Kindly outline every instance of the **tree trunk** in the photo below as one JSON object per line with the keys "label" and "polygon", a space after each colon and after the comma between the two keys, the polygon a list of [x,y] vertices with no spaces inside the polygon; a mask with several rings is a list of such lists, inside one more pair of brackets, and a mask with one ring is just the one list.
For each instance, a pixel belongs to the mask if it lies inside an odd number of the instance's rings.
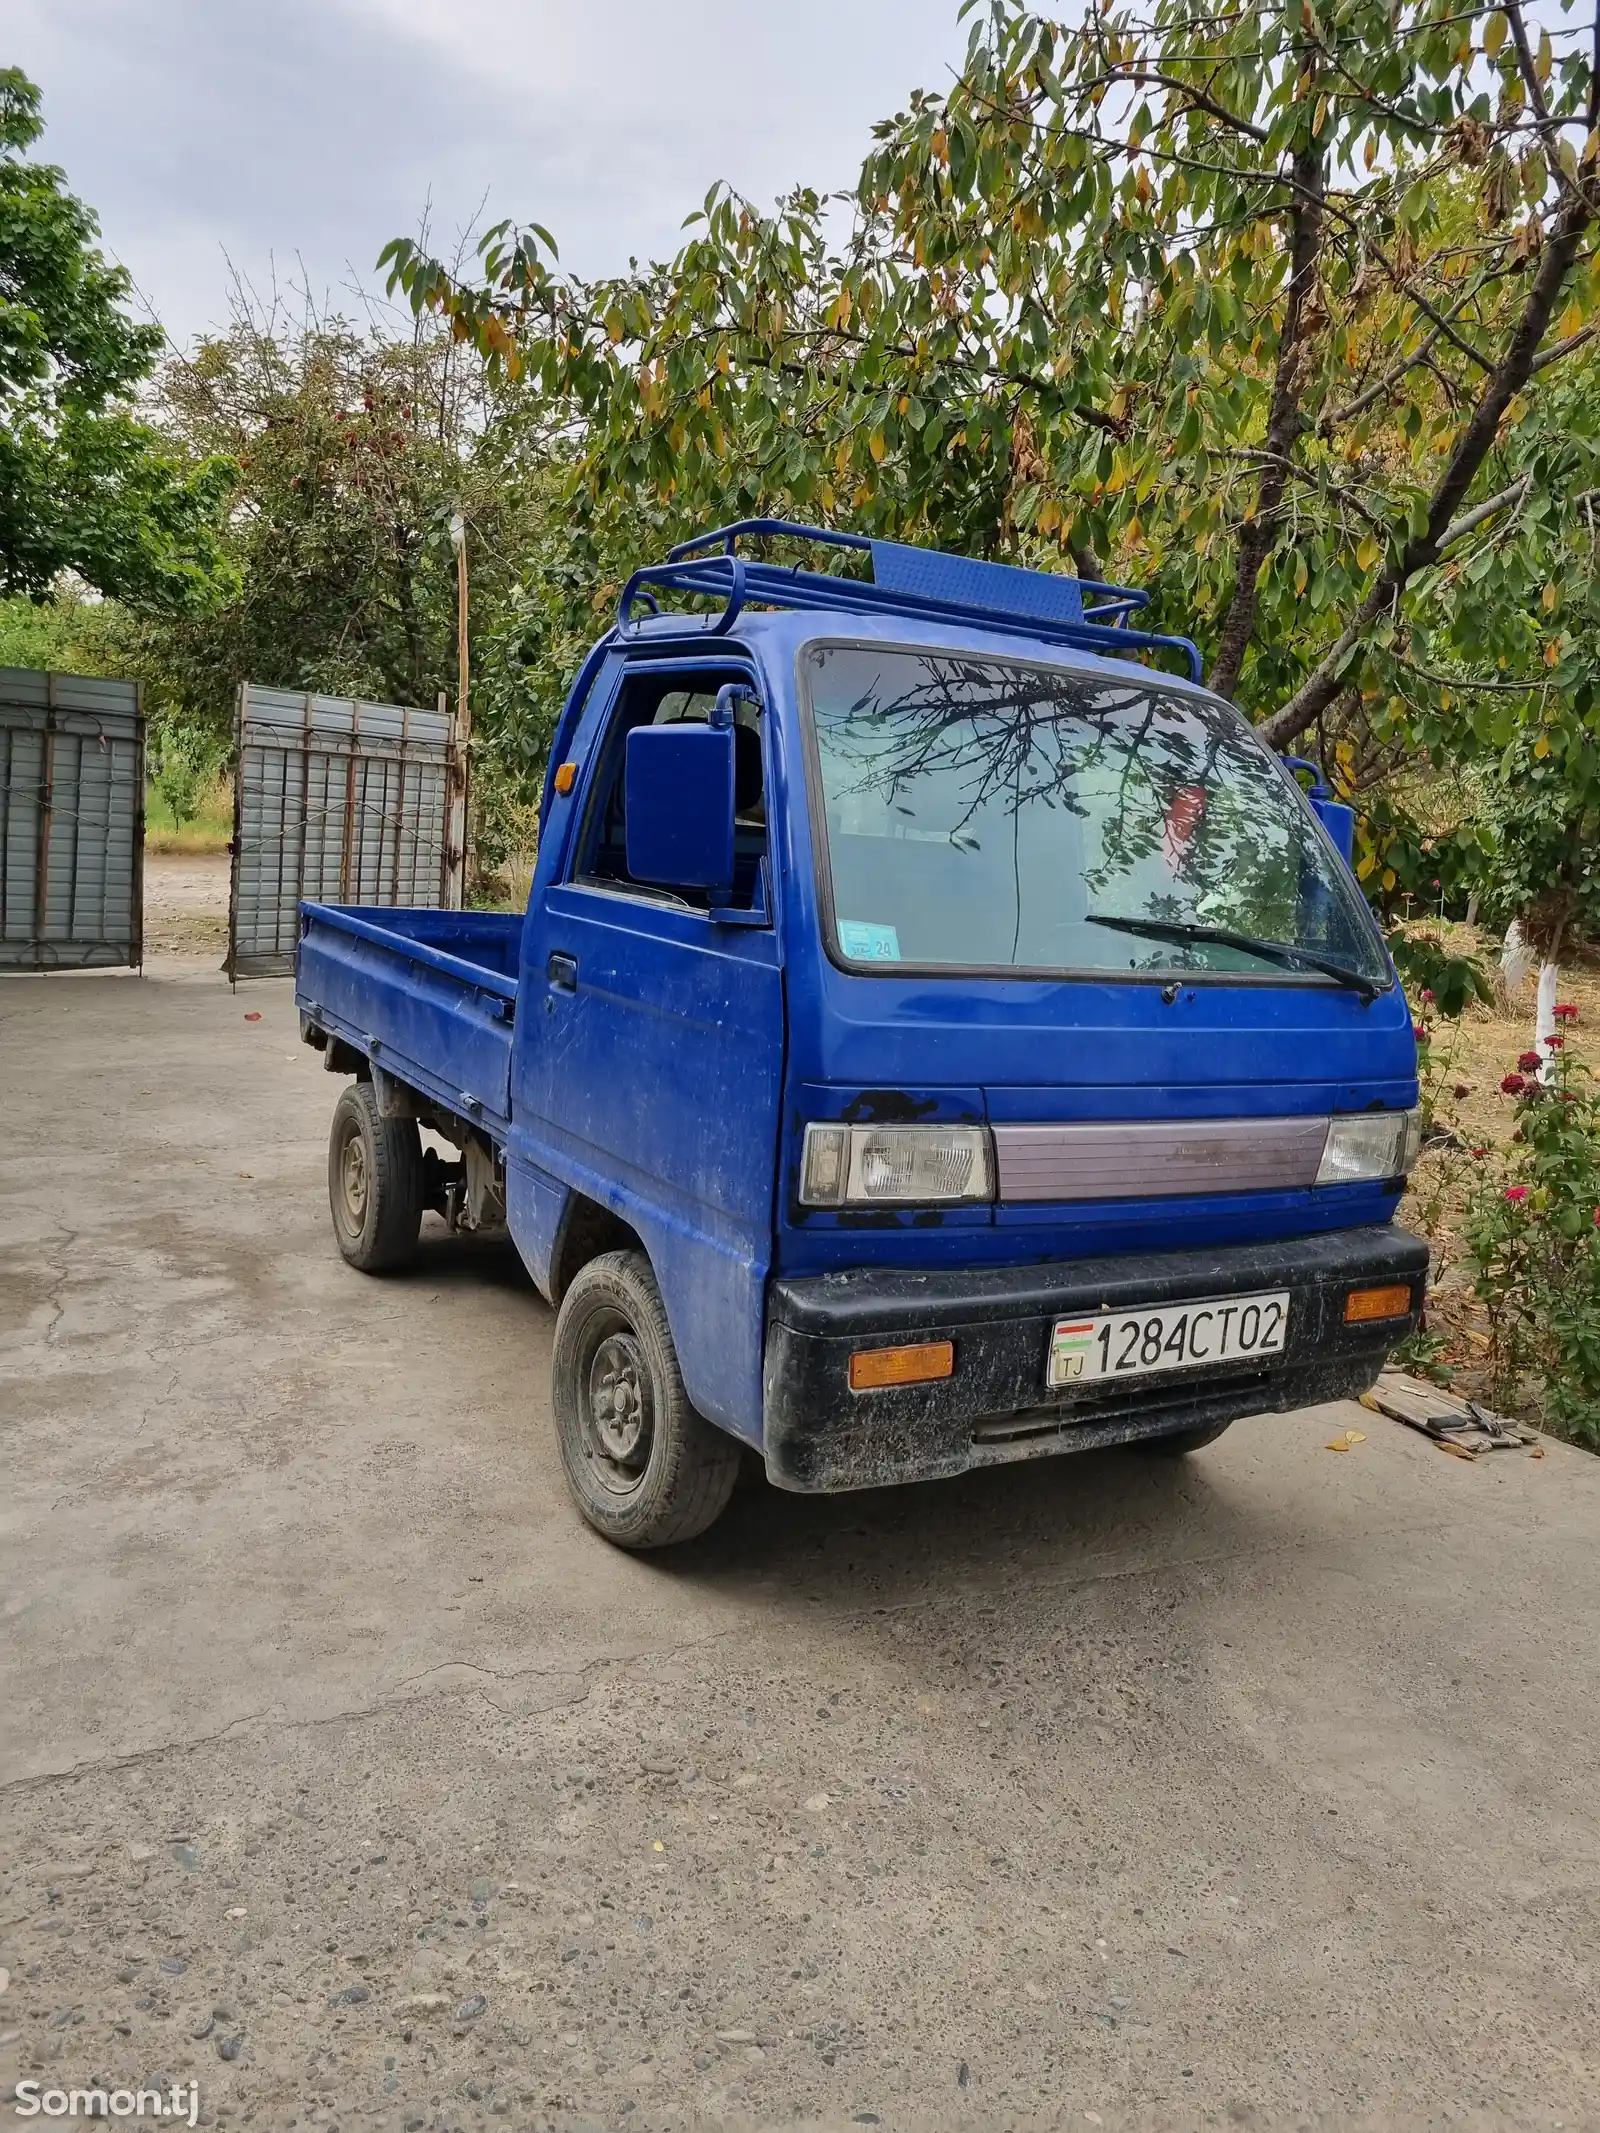
{"label": "tree trunk", "polygon": [[1211,686],[1220,696],[1233,697],[1256,622],[1258,600],[1257,579],[1276,537],[1276,523],[1287,486],[1291,453],[1306,425],[1301,405],[1310,300],[1315,291],[1323,221],[1324,164],[1321,149],[1309,143],[1295,155],[1289,272],[1271,405],[1264,440],[1267,459],[1258,486],[1255,508],[1239,533],[1234,587],[1211,677]]}
{"label": "tree trunk", "polygon": [[1519,1011],[1523,989],[1534,964],[1533,952],[1528,946],[1520,920],[1513,920],[1508,927],[1503,941],[1497,984],[1501,1004],[1507,1016],[1513,1016]]}
{"label": "tree trunk", "polygon": [[1554,959],[1541,962],[1538,977],[1536,1014],[1536,1047],[1544,1058],[1539,1072],[1541,1080],[1547,1083],[1555,1078],[1556,1063],[1554,1053],[1547,1048],[1546,1039],[1559,1034],[1559,1022],[1555,1013],[1559,983],[1559,965]]}
{"label": "tree trunk", "polygon": [[1541,1054],[1540,1080],[1547,1084],[1554,1080],[1556,1072],[1556,1057],[1545,1041],[1559,1033],[1559,1021],[1555,1012],[1558,997],[1560,953],[1564,926],[1559,920],[1551,935],[1540,963],[1536,1001],[1535,1047]]}

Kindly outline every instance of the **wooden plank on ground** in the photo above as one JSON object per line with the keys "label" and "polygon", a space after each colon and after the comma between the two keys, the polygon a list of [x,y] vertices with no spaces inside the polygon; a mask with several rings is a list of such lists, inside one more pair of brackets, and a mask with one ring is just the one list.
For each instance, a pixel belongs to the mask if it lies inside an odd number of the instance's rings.
{"label": "wooden plank on ground", "polygon": [[1372,1391],[1362,1397],[1363,1406],[1422,1431],[1448,1448],[1473,1454],[1484,1450],[1532,1445],[1537,1435],[1519,1423],[1397,1369],[1385,1369]]}

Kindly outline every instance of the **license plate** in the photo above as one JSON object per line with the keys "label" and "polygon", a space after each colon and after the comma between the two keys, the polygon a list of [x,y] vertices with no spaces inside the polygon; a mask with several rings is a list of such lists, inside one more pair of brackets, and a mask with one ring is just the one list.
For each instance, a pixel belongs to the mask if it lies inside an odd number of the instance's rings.
{"label": "license plate", "polygon": [[1289,1292],[1273,1292],[1168,1306],[1088,1314],[1057,1320],[1052,1333],[1046,1381],[1053,1387],[1252,1358],[1281,1352],[1286,1343]]}

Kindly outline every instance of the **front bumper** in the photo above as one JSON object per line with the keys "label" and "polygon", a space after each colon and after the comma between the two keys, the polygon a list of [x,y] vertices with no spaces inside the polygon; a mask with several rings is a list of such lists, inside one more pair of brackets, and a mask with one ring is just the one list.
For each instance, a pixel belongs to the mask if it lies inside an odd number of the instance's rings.
{"label": "front bumper", "polygon": [[[1221,1249],[1119,1255],[1015,1268],[925,1272],[869,1269],[775,1282],[770,1297],[765,1364],[765,1456],[769,1479],[790,1491],[833,1492],[952,1475],[973,1467],[1126,1442],[1359,1394],[1372,1385],[1389,1351],[1415,1327],[1423,1298],[1429,1250],[1406,1231],[1387,1225]],[[1213,1299],[1271,1289],[1290,1291],[1288,1345],[1277,1355],[1094,1384],[1069,1392],[1048,1389],[1045,1374],[1051,1328],[1061,1316]],[[858,1348],[949,1339],[957,1351],[955,1374],[932,1384],[854,1394],[848,1384],[849,1358]],[[1346,1325],[1343,1299],[1352,1285],[1409,1281],[1411,1314],[1370,1324]]]}

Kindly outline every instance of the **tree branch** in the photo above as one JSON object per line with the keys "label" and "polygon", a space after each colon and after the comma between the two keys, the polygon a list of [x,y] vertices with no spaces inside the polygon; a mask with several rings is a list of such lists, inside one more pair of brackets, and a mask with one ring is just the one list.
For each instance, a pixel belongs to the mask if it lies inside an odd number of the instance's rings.
{"label": "tree branch", "polygon": [[1501,511],[1522,501],[1531,486],[1532,476],[1531,471],[1449,524],[1439,536],[1437,546],[1441,554]]}
{"label": "tree branch", "polygon": [[1327,437],[1336,429],[1354,420],[1368,408],[1384,398],[1402,378],[1425,361],[1436,341],[1442,337],[1437,327],[1429,333],[1416,351],[1393,366],[1374,383],[1358,394],[1356,398],[1324,415],[1318,426],[1322,434]]}
{"label": "tree branch", "polygon": [[[1493,371],[1493,363],[1452,328],[1448,318],[1438,311],[1415,289],[1384,248],[1363,230],[1354,214],[1337,199],[1322,192],[1317,196],[1323,211],[1339,220],[1354,235],[1362,238],[1400,295],[1424,315],[1457,349],[1487,375]],[[1265,188],[1281,188],[1302,201],[1306,196],[1292,165],[1290,171],[1247,169],[1145,144],[1139,152],[1152,162],[1229,179],[1240,185],[1257,184]],[[1112,143],[1096,130],[1061,122],[1043,130],[1085,143],[1104,161],[1123,151],[1120,144]],[[1003,108],[992,99],[974,97],[973,101],[994,116],[1003,115]]]}
{"label": "tree branch", "polygon": [[1106,582],[1106,567],[1090,544],[1075,535],[1069,534],[1067,541],[1067,548],[1078,577],[1083,580],[1098,583]]}
{"label": "tree branch", "polygon": [[1594,338],[1600,331],[1600,320],[1588,324],[1572,335],[1544,350],[1536,357],[1532,366],[1532,372],[1536,375],[1568,354],[1573,352]]}
{"label": "tree branch", "polygon": [[[1464,428],[1430,501],[1425,531],[1411,538],[1376,580],[1349,625],[1290,700],[1261,725],[1262,737],[1276,749],[1285,746],[1316,719],[1344,686],[1347,664],[1373,622],[1396,602],[1413,577],[1436,562],[1459,507],[1493,445],[1501,419],[1514,396],[1526,385],[1561,291],[1596,214],[1596,203],[1581,185],[1567,194],[1544,248],[1523,313],[1503,355],[1486,380],[1477,407]],[[1598,80],[1591,91],[1591,115],[1600,92]]]}
{"label": "tree branch", "polygon": [[1436,685],[1453,690],[1483,693],[1507,693],[1524,695],[1547,691],[1549,687],[1549,673],[1525,681],[1477,680],[1433,670],[1396,655],[1395,663],[1402,669]]}
{"label": "tree branch", "polygon": [[1123,83],[1158,87],[1169,94],[1183,99],[1186,107],[1204,110],[1223,123],[1261,144],[1269,139],[1267,130],[1253,123],[1194,86],[1155,70],[1113,68],[1105,74],[1074,84],[1074,93],[1080,97],[1097,86]]}
{"label": "tree branch", "polygon": [[1506,17],[1517,54],[1520,72],[1533,111],[1541,131],[1548,132],[1551,125],[1549,108],[1538,76],[1533,54],[1530,46],[1519,0],[1503,0],[1502,11]]}

